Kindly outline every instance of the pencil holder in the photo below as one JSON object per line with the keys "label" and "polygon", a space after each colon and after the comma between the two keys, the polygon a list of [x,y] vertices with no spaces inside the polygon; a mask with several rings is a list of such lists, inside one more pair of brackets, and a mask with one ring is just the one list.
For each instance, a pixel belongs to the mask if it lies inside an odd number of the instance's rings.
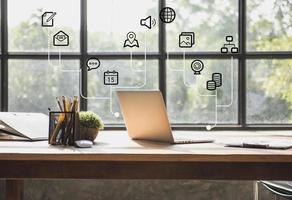
{"label": "pencil holder", "polygon": [[79,126],[80,128],[79,121],[79,114],[76,112],[55,112],[53,111],[49,113],[49,138],[48,143],[54,145],[66,145],[73,146],[78,136],[77,137]]}

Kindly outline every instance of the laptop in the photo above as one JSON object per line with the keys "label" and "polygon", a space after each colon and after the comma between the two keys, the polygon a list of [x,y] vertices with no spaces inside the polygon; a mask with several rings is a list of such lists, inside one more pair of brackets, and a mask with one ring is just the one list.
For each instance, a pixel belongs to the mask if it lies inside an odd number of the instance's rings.
{"label": "laptop", "polygon": [[209,143],[214,140],[202,138],[204,139],[174,139],[170,125],[166,110],[165,104],[162,95],[160,91],[117,91],[117,94],[127,130],[130,138],[137,140],[147,140],[172,144],[180,144],[203,143]]}

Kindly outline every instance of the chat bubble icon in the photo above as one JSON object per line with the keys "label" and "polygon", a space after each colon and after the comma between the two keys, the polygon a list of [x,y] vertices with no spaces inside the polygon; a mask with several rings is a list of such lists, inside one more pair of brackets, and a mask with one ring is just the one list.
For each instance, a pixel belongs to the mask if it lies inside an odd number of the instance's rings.
{"label": "chat bubble icon", "polygon": [[98,58],[92,58],[88,59],[86,63],[88,70],[89,71],[95,69],[96,69],[100,66],[100,62]]}

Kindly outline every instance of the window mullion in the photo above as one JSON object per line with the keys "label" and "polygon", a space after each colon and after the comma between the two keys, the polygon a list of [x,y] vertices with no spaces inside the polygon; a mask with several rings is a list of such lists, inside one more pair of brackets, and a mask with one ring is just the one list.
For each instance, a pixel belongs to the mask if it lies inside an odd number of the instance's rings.
{"label": "window mullion", "polygon": [[[82,71],[82,89],[83,95],[87,96],[87,85],[88,87],[87,80],[87,70],[85,70],[83,69],[83,65],[86,61],[87,57],[87,0],[80,0],[80,6],[81,12],[80,10],[81,15],[80,20],[80,50],[81,54],[80,59],[80,68]],[[88,101],[86,99],[82,98],[80,100],[80,109],[83,110],[87,110],[87,105]]]}
{"label": "window mullion", "polygon": [[246,127],[246,0],[239,0],[239,22],[238,26],[239,34],[239,42],[240,56],[238,65],[239,67],[239,82],[238,103],[238,120],[239,124],[243,127]]}
{"label": "window mullion", "polygon": [[[159,21],[159,62],[159,88],[164,98],[166,104],[167,99],[166,96],[166,73],[166,56],[166,28],[164,23],[160,20]],[[158,11],[159,12],[164,6],[165,8],[165,0],[159,0]]]}
{"label": "window mullion", "polygon": [[0,70],[1,78],[0,76],[1,84],[0,82],[1,89],[0,94],[1,92],[0,105],[0,110],[3,111],[7,111],[8,109],[8,56],[7,58],[8,50],[8,29],[7,22],[8,24],[7,4],[7,0],[2,0],[1,3],[1,72]]}

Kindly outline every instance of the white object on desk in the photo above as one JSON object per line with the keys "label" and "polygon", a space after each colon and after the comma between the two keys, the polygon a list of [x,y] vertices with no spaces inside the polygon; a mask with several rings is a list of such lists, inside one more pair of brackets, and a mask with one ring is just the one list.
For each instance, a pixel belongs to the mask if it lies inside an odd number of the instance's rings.
{"label": "white object on desk", "polygon": [[80,148],[91,148],[93,146],[93,142],[89,140],[77,140],[79,141],[75,141],[75,145]]}

